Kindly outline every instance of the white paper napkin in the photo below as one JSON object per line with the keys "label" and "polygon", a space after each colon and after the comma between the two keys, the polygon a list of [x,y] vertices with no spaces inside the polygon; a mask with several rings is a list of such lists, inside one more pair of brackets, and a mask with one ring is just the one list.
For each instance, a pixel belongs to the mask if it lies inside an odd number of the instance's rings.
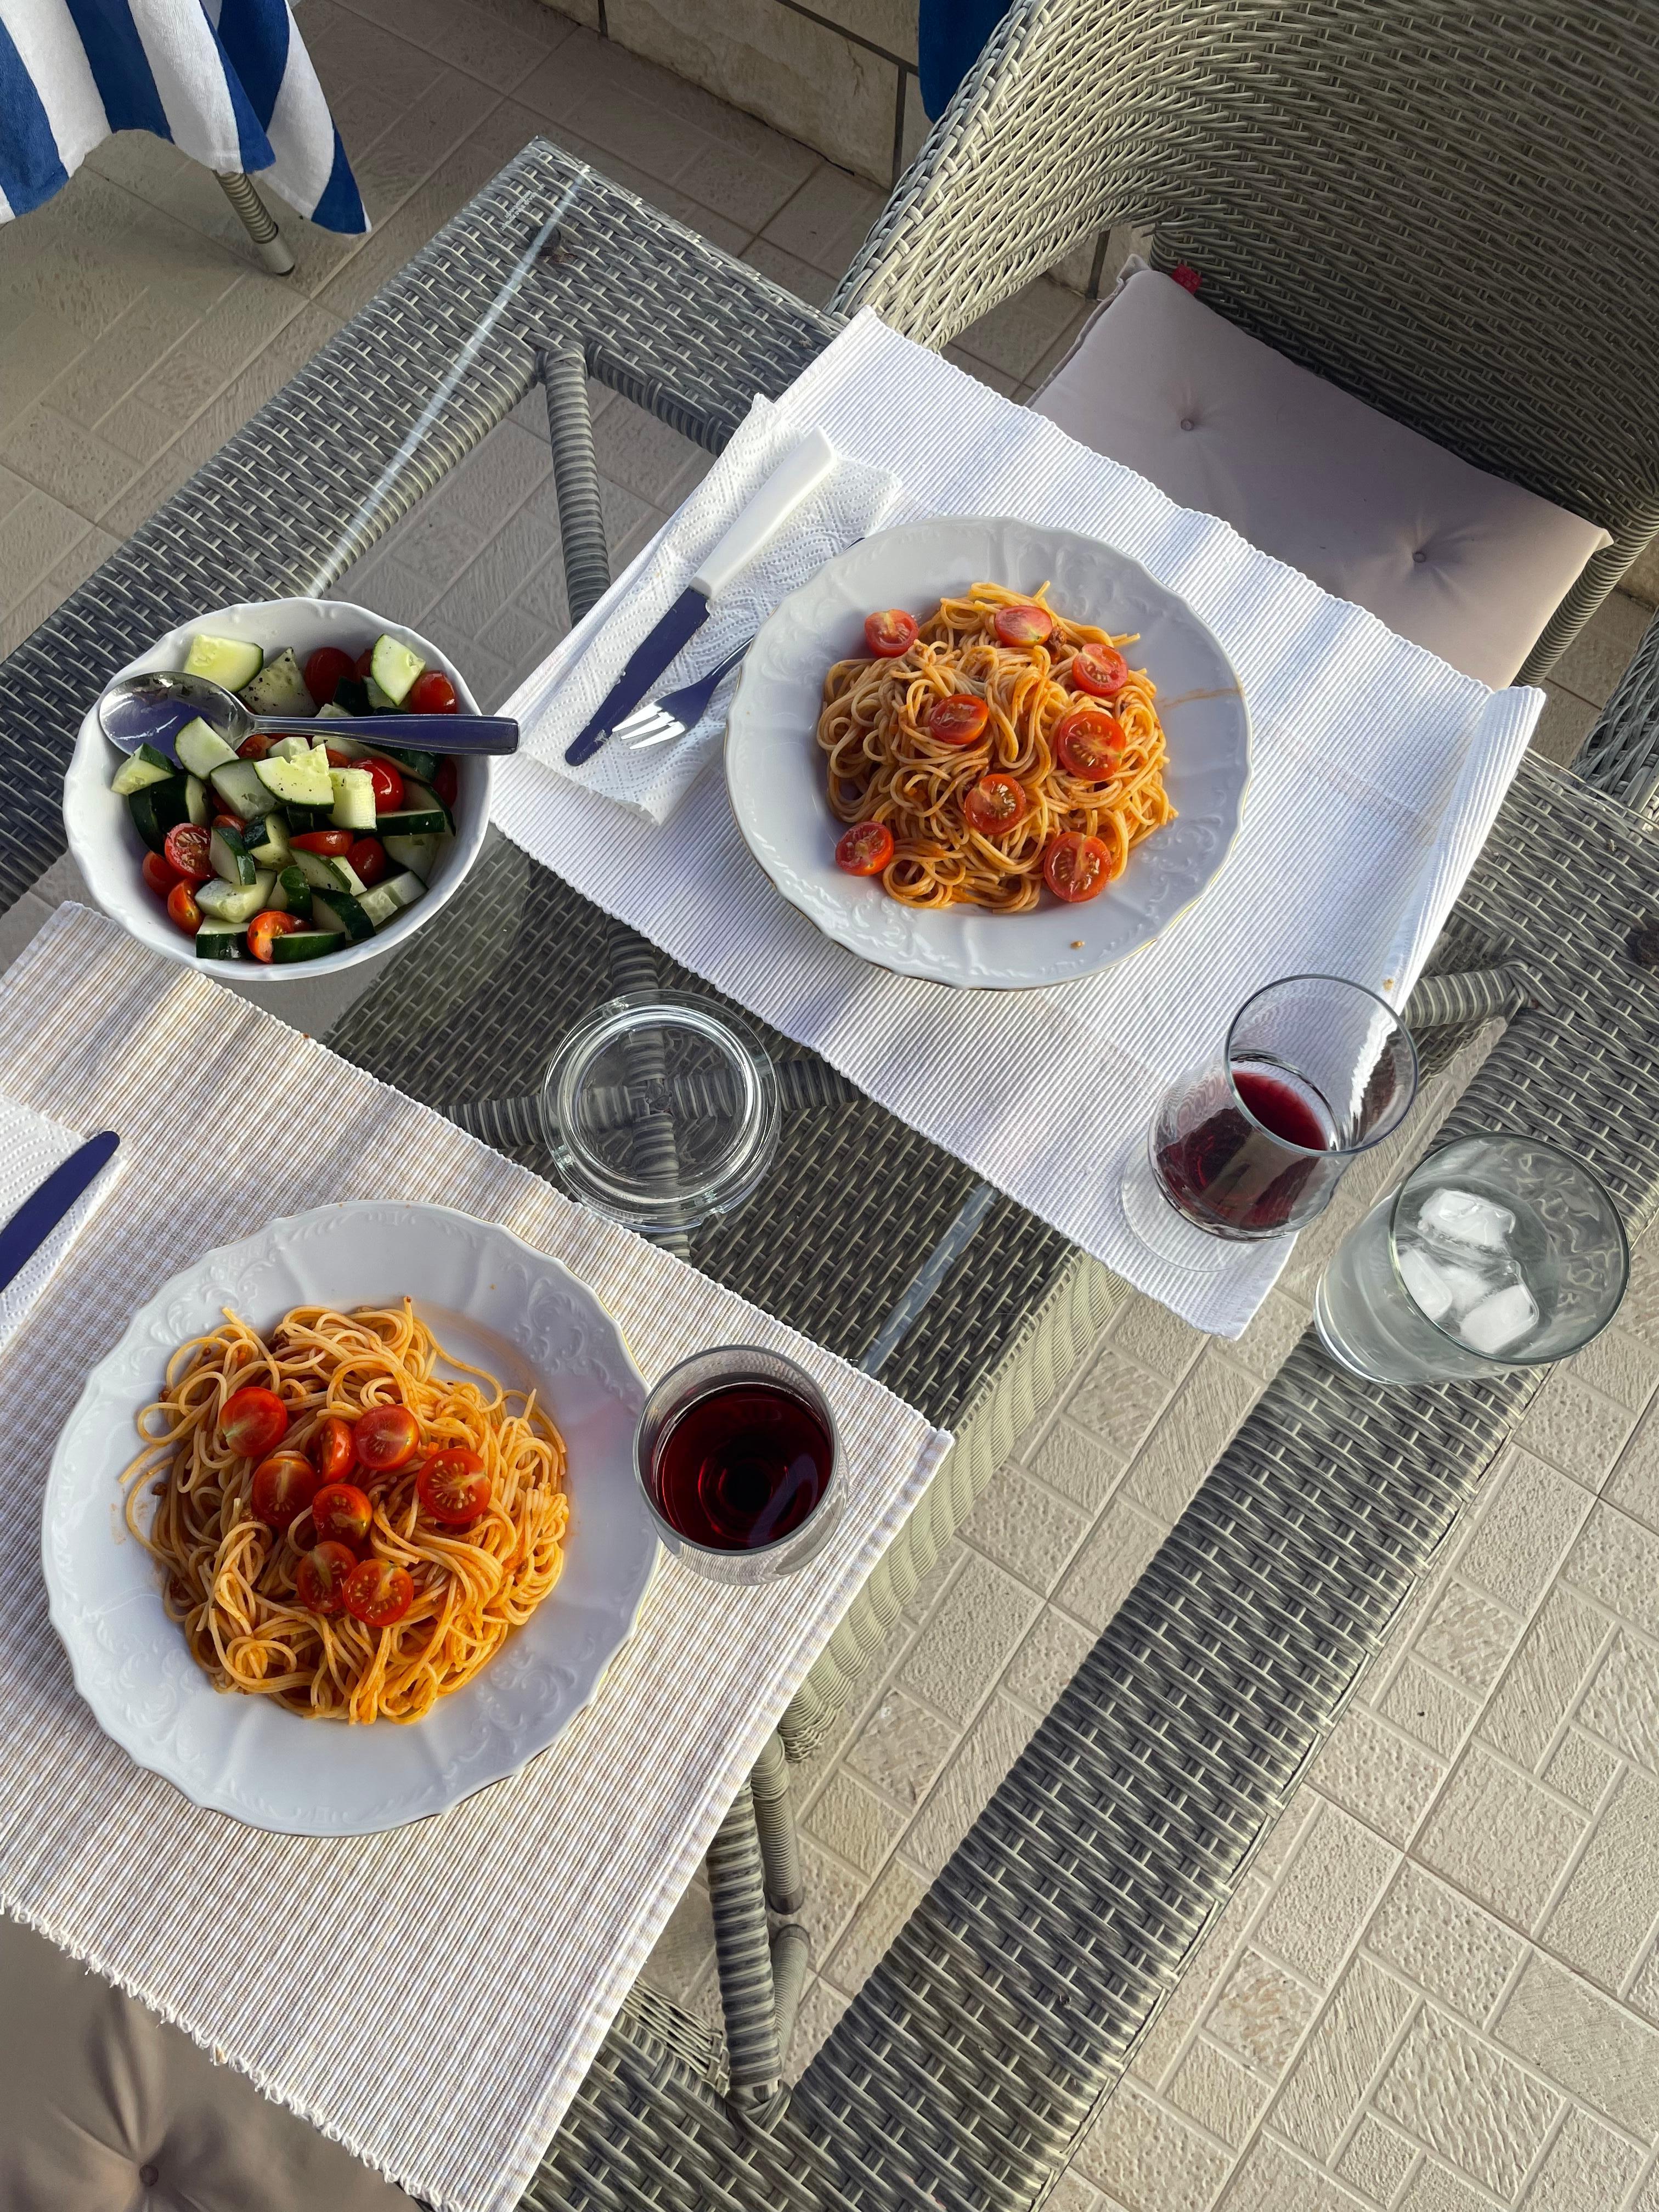
{"label": "white paper napkin", "polygon": [[[719,461],[634,567],[628,599],[578,656],[550,661],[519,696],[523,750],[559,775],[661,824],[716,753],[739,672],[726,678],[702,719],[678,741],[636,752],[614,738],[578,769],[566,767],[563,752],[605,697],[632,651],[686,588],[704,556],[799,439],[801,428],[759,397]],[[708,619],[651,690],[653,699],[696,680],[748,641],[779,603],[836,556],[874,530],[925,514],[890,471],[842,454],[831,472],[711,607]]]}
{"label": "white paper napkin", "polygon": [[[84,1136],[0,1093],[0,1228],[45,1179],[85,1140]],[[4,1348],[62,1261],[83,1225],[109,1193],[122,1165],[118,1152],[0,1296],[0,1351]]]}

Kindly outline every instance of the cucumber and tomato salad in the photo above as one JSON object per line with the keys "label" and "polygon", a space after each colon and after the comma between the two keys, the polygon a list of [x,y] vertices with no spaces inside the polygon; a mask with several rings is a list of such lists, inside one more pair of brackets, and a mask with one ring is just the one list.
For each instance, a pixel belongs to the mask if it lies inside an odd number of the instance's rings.
{"label": "cucumber and tomato salad", "polygon": [[423,895],[443,839],[453,834],[458,762],[424,748],[356,741],[343,726],[357,713],[458,711],[453,684],[401,642],[386,635],[356,658],[332,646],[317,649],[302,665],[290,648],[270,658],[246,641],[195,636],[185,667],[233,690],[254,713],[317,716],[318,738],[251,736],[238,752],[199,718],[184,726],[173,741],[176,761],[149,745],[121,761],[110,787],[125,799],[147,851],[142,872],[177,927],[194,938],[198,957],[286,964],[319,957],[374,936]]}

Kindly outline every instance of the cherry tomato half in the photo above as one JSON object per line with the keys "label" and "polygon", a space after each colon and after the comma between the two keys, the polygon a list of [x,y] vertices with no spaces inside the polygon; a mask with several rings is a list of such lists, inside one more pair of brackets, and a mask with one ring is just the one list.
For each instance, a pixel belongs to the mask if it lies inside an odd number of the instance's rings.
{"label": "cherry tomato half", "polygon": [[359,1417],[354,1426],[354,1442],[359,1464],[372,1474],[386,1474],[404,1466],[414,1455],[419,1441],[418,1425],[413,1414],[399,1404],[374,1407]]}
{"label": "cherry tomato half", "polygon": [[428,668],[417,678],[403,702],[409,711],[422,713],[456,713],[459,709],[457,694],[450,679],[440,671]]}
{"label": "cherry tomato half", "polygon": [[367,757],[352,762],[351,766],[368,771],[373,780],[374,802],[377,814],[394,811],[401,805],[404,794],[403,777],[398,769],[390,763],[377,757]]}
{"label": "cherry tomato half", "polygon": [[1054,836],[1045,849],[1042,865],[1045,881],[1054,896],[1068,903],[1082,902],[1095,898],[1112,878],[1110,851],[1101,839],[1082,832],[1070,831]]}
{"label": "cherry tomato half", "polygon": [[1071,679],[1077,689],[1096,696],[1112,696],[1122,689],[1128,678],[1129,670],[1123,655],[1115,648],[1103,644],[1088,644],[1079,650],[1071,665]]}
{"label": "cherry tomato half", "polygon": [[986,700],[972,695],[956,694],[935,701],[927,712],[924,725],[927,734],[937,742],[957,748],[965,748],[975,743],[983,732],[990,713]]}
{"label": "cherry tomato half", "polygon": [[174,884],[167,894],[167,910],[169,917],[179,929],[185,933],[194,935],[200,926],[200,911],[190,884],[180,880]]}
{"label": "cherry tomato half", "polygon": [[244,739],[237,748],[238,757],[245,760],[256,762],[267,757],[276,738],[270,732],[254,732]]}
{"label": "cherry tomato half", "polygon": [[351,672],[358,681],[367,680],[372,672],[373,655],[373,647],[367,648],[356,659]]}
{"label": "cherry tomato half", "polygon": [[872,655],[881,658],[901,657],[913,645],[918,634],[918,624],[905,610],[891,609],[871,613],[865,619],[863,629],[866,647]]}
{"label": "cherry tomato half", "polygon": [[344,1545],[331,1540],[320,1542],[301,1557],[295,1570],[295,1591],[300,1603],[314,1613],[325,1617],[335,1617],[345,1610],[345,1582],[358,1563],[356,1555]]}
{"label": "cherry tomato half", "polygon": [[385,848],[378,838],[366,836],[351,842],[347,857],[349,863],[365,886],[372,886],[382,880],[387,871],[387,860]]}
{"label": "cherry tomato half", "polygon": [[1120,764],[1127,738],[1121,724],[1110,714],[1092,706],[1073,709],[1062,717],[1054,732],[1055,751],[1060,766],[1070,775],[1086,781],[1103,781],[1115,775]]}
{"label": "cherry tomato half", "polygon": [[332,702],[339,683],[353,675],[354,665],[351,657],[337,647],[325,647],[316,650],[305,661],[303,672],[306,686],[316,705],[319,707]]}
{"label": "cherry tomato half", "polygon": [[306,1449],[323,1483],[331,1484],[341,1481],[354,1466],[356,1458],[354,1433],[350,1423],[338,1415],[328,1415],[322,1420],[307,1442]]}
{"label": "cherry tomato half", "polygon": [[1052,635],[1054,626],[1054,617],[1047,609],[1034,604],[1000,607],[994,617],[994,624],[998,639],[1004,645],[1015,647],[1042,642]]}
{"label": "cherry tomato half", "polygon": [[453,811],[457,802],[459,782],[459,764],[454,757],[442,758],[439,763],[437,771],[432,781],[431,788],[444,805]]}
{"label": "cherry tomato half", "polygon": [[177,878],[191,884],[207,880],[214,872],[209,855],[210,831],[204,826],[187,823],[177,824],[167,833],[164,855]]}
{"label": "cherry tomato half", "polygon": [[866,877],[878,874],[891,860],[894,852],[894,840],[889,826],[877,822],[866,822],[854,825],[842,834],[836,845],[835,855],[837,866],[851,875]]}
{"label": "cherry tomato half", "polygon": [[967,792],[963,803],[963,816],[970,827],[982,835],[993,837],[1019,824],[1030,809],[1026,792],[1014,777],[997,772],[981,778]]}
{"label": "cherry tomato half", "polygon": [[256,960],[269,963],[274,959],[273,945],[275,939],[297,931],[301,925],[293,915],[282,910],[265,909],[255,915],[248,924],[247,939],[249,951]]}
{"label": "cherry tomato half", "polygon": [[254,1471],[251,1490],[251,1505],[254,1518],[280,1534],[312,1503],[317,1489],[318,1477],[309,1461],[298,1453],[283,1452],[262,1460]]}
{"label": "cherry tomato half", "polygon": [[342,1544],[359,1553],[367,1542],[373,1519],[373,1503],[362,1489],[348,1482],[331,1482],[316,1490],[310,1503],[318,1540]]}
{"label": "cherry tomato half", "polygon": [[466,1447],[453,1446],[436,1452],[420,1470],[416,1481],[416,1496],[422,1509],[434,1519],[448,1527],[465,1527],[477,1520],[489,1504],[492,1487],[490,1479],[479,1455]]}
{"label": "cherry tomato half", "polygon": [[330,828],[304,831],[294,836],[290,841],[295,849],[309,851],[330,857],[339,857],[348,853],[353,841],[352,833],[347,830]]}
{"label": "cherry tomato half", "polygon": [[142,866],[142,872],[147,885],[159,896],[164,900],[179,878],[162,854],[151,852],[145,854]]}
{"label": "cherry tomato half", "polygon": [[249,1384],[238,1389],[226,1401],[220,1416],[220,1434],[235,1453],[258,1460],[271,1453],[286,1434],[289,1423],[289,1412],[280,1397],[265,1387]]}
{"label": "cherry tomato half", "polygon": [[414,1601],[414,1584],[405,1569],[376,1557],[359,1562],[346,1578],[343,1593],[345,1608],[352,1616],[367,1626],[378,1628],[391,1625],[408,1613]]}

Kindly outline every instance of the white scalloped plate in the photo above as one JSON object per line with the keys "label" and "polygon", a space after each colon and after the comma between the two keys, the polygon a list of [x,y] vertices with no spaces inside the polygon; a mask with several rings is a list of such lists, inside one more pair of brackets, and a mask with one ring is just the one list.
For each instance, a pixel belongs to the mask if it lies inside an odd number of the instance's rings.
{"label": "white scalloped plate", "polygon": [[[441,1812],[544,1751],[594,1695],[606,1666],[632,1632],[658,1551],[633,1473],[632,1437],[647,1389],[612,1319],[568,1270],[498,1226],[441,1206],[349,1202],[281,1219],[175,1275],[135,1316],[118,1345],[93,1372],[58,1442],[45,1498],[41,1550],[52,1620],[70,1655],[76,1686],[101,1725],[139,1764],[168,1778],[196,1802],[270,1832],[323,1836],[373,1833]],[[180,1629],[166,1616],[154,1563],[123,1526],[119,1474],[135,1448],[134,1416],[158,1391],[167,1357],[179,1344],[216,1324],[227,1304],[263,1329],[295,1304],[324,1302],[343,1308],[395,1302],[408,1291],[446,1348],[515,1387],[536,1386],[567,1443],[572,1516],[563,1574],[555,1590],[485,1669],[416,1723],[356,1726],[303,1719],[258,1698],[217,1692],[190,1657]]]}
{"label": "white scalloped plate", "polygon": [[[776,608],[749,651],[728,721],[725,764],[733,811],[748,844],[777,889],[830,937],[878,965],[905,975],[979,988],[1035,988],[1091,974],[1146,945],[1198,898],[1222,866],[1237,831],[1249,769],[1250,719],[1237,677],[1217,639],[1192,610],[1131,558],[1096,540],[1006,518],[953,518],[878,532],[840,555]],[[1180,818],[1137,847],[1121,878],[1094,902],[1066,908],[1047,896],[1029,914],[998,916],[969,906],[918,912],[835,867],[832,851],[842,828],[829,809],[816,729],[825,672],[836,660],[862,651],[861,623],[871,608],[903,606],[919,617],[977,579],[1033,591],[1049,580],[1052,604],[1073,618],[1140,636],[1130,657],[1152,672],[1170,744],[1165,782]]]}

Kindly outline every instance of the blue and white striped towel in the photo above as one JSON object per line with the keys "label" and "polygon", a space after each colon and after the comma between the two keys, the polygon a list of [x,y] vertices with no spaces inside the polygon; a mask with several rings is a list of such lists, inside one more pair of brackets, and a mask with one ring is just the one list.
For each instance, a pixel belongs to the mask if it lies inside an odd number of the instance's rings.
{"label": "blue and white striped towel", "polygon": [[350,234],[368,229],[362,203],[317,76],[286,0],[0,0],[0,221],[30,211],[58,191],[90,150],[115,131],[152,131],[216,173],[257,173],[297,210],[324,228]]}

